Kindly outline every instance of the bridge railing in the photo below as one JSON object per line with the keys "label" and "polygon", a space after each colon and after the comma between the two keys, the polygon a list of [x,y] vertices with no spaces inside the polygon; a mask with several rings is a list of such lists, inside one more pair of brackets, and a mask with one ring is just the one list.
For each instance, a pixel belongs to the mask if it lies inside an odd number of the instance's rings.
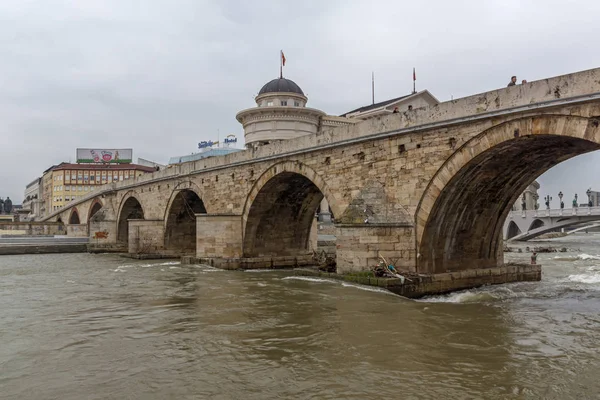
{"label": "bridge railing", "polygon": [[559,217],[563,216],[566,217],[577,216],[596,215],[600,215],[600,207],[578,207],[580,208],[558,209],[549,209],[527,210],[520,210],[512,211],[508,214],[510,219],[523,218],[534,218]]}

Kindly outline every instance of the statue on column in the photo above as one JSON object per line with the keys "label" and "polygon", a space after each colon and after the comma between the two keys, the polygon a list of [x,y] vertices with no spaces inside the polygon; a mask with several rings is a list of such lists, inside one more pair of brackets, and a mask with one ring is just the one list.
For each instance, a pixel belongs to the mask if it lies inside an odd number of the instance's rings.
{"label": "statue on column", "polygon": [[10,214],[12,211],[12,202],[8,196],[4,202],[4,210],[6,214]]}

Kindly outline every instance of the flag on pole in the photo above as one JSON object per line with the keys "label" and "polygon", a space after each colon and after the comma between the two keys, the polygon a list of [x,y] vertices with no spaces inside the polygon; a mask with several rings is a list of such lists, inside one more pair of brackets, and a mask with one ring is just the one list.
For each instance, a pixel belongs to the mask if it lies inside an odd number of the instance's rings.
{"label": "flag on pole", "polygon": [[414,67],[413,68],[413,94],[416,93],[416,71]]}
{"label": "flag on pole", "polygon": [[281,52],[281,56],[282,66],[285,66],[286,59],[284,54],[282,50]]}

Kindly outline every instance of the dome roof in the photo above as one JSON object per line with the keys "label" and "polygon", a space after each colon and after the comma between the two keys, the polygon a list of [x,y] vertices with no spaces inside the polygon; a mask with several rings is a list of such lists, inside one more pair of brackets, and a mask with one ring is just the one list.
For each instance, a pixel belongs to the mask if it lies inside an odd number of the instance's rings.
{"label": "dome roof", "polygon": [[265,84],[261,89],[258,94],[261,95],[266,93],[283,92],[289,92],[304,95],[302,90],[296,83],[291,80],[284,78],[277,78]]}

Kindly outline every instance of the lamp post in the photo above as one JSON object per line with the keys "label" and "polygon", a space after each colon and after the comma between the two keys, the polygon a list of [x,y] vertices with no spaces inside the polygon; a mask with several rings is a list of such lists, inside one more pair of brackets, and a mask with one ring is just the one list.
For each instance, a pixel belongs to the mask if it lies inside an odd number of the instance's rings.
{"label": "lamp post", "polygon": [[578,208],[578,196],[576,193],[574,196],[573,204],[573,208]]}
{"label": "lamp post", "polygon": [[548,195],[546,195],[544,199],[545,199],[545,201],[546,209],[550,209],[550,202],[552,199],[552,197]]}
{"label": "lamp post", "polygon": [[588,197],[588,207],[591,207],[592,206],[591,195],[591,188],[588,188],[586,192],[586,193]]}
{"label": "lamp post", "polygon": [[564,204],[562,200],[563,196],[563,194],[561,190],[558,194],[560,201],[560,208],[563,209],[564,209]]}

